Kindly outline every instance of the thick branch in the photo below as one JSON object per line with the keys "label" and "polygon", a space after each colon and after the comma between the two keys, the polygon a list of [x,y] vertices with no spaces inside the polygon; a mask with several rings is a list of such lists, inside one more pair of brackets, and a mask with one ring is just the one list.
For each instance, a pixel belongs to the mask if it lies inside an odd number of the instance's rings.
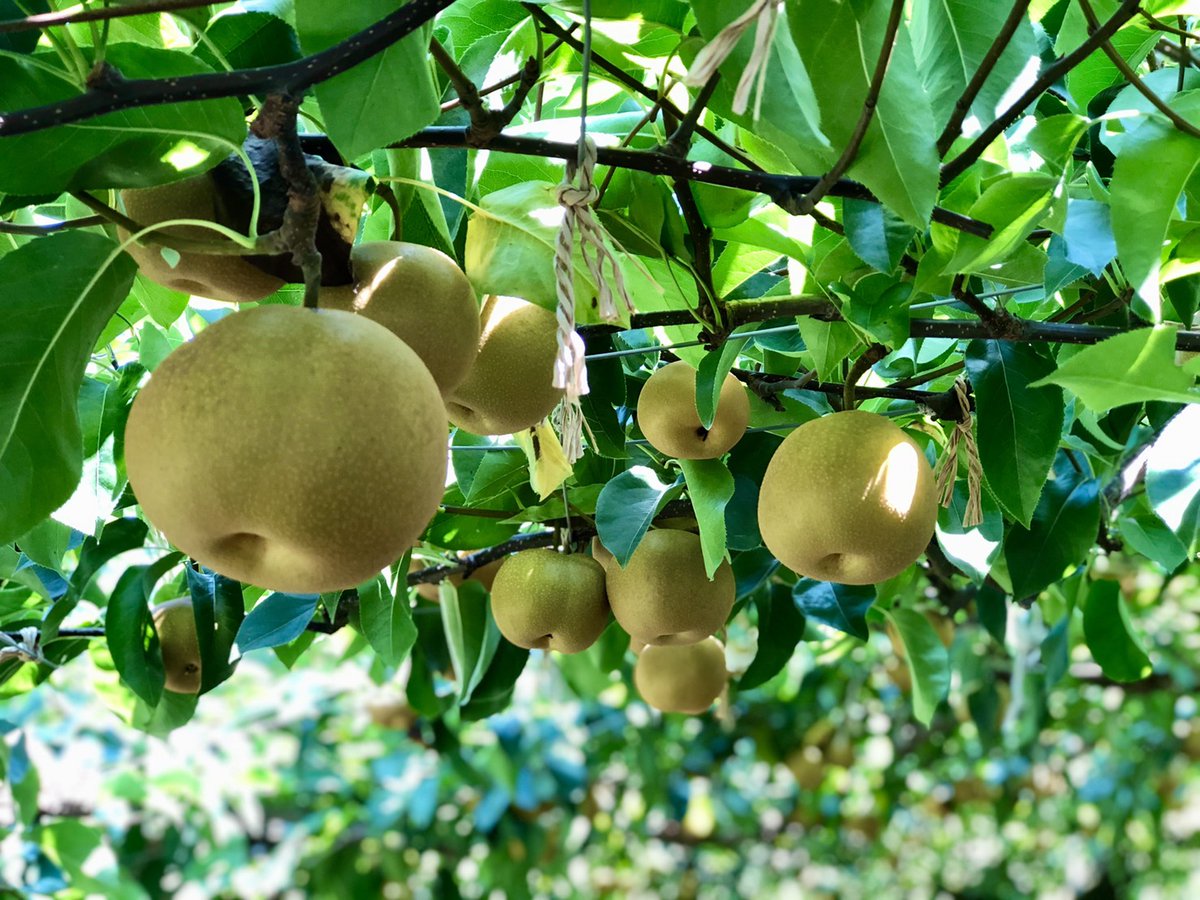
{"label": "thick branch", "polygon": [[1049,88],[1086,59],[1138,12],[1139,0],[1124,0],[1112,17],[1096,30],[1073,51],[1046,68],[1030,88],[1003,112],[961,153],[942,167],[941,184],[947,184],[976,162],[991,143],[1019,118],[1025,109],[1033,103]]}
{"label": "thick branch", "polygon": [[[962,411],[954,388],[943,392],[918,390],[893,386],[885,387],[872,387],[855,385],[854,396],[859,399],[873,399],[880,398],[912,401],[929,408],[937,418],[948,421],[962,421]],[[844,397],[846,383],[816,381],[810,373],[799,378],[788,376],[757,373],[735,368],[730,372],[749,387],[759,396],[766,399],[789,390],[806,390],[824,394],[833,397]]]}
{"label": "thick branch", "polygon": [[92,118],[113,111],[154,105],[250,95],[283,94],[300,95],[309,87],[347,70],[383,51],[417,29],[451,4],[454,0],[412,0],[406,5],[355,35],[325,50],[289,63],[221,73],[208,73],[168,79],[126,79],[110,76],[102,89],[92,89],[79,96],[42,106],[0,113],[0,137],[22,134]]}

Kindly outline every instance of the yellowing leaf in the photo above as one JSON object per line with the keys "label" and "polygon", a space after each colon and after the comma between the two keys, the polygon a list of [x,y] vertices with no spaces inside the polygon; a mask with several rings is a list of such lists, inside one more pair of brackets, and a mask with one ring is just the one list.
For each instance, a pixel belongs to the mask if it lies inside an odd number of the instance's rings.
{"label": "yellowing leaf", "polygon": [[557,435],[548,422],[544,421],[534,428],[526,429],[513,436],[524,451],[528,460],[530,473],[530,484],[538,494],[540,499],[544,500],[560,487],[572,473],[573,469],[566,457]]}

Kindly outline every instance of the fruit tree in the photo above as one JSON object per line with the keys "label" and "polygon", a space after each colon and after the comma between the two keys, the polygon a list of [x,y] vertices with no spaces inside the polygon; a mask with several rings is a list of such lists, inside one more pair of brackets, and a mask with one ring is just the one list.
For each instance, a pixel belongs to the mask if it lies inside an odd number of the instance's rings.
{"label": "fruit tree", "polygon": [[1195,0],[265,0],[0,0],[0,697],[0,890],[24,896],[706,896],[1198,896],[1200,758],[1200,387],[1200,3]]}

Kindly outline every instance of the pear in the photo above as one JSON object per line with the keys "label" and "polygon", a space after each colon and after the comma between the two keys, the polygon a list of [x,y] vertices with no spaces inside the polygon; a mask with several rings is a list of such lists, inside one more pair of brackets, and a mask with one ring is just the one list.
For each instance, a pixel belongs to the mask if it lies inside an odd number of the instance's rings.
{"label": "pear", "polygon": [[496,575],[491,594],[492,613],[501,634],[513,644],[530,649],[556,650],[565,653],[576,653],[591,647],[609,622],[609,608],[605,592],[605,575],[602,566],[590,557],[580,554],[565,554],[549,549],[534,549],[516,553],[506,560]]}
{"label": "pear", "polygon": [[696,370],[684,362],[674,362],[655,371],[643,387],[638,400],[637,422],[646,438],[654,448],[667,455],[681,459],[711,459],[720,457],[736,444],[745,433],[750,417],[749,401],[742,383],[729,374],[722,384],[712,428],[703,428],[696,405]]}
{"label": "pear", "polygon": [[[278,290],[285,283],[278,278],[263,272],[239,256],[182,252],[174,268],[162,257],[161,246],[148,241],[157,231],[146,236],[147,244],[130,243],[125,249],[136,261],[143,275],[162,286],[184,293],[227,302],[250,302],[260,300]],[[139,224],[146,226],[173,219],[216,220],[214,184],[209,174],[205,173],[175,182],[150,188],[124,190],[121,196],[127,215]],[[221,240],[220,235],[213,230],[196,226],[169,226],[161,234],[192,239]],[[122,241],[130,237],[127,231],[117,229]]]}
{"label": "pear", "polygon": [[704,713],[724,690],[728,679],[723,645],[716,638],[708,637],[694,644],[663,646],[648,646],[643,649],[634,668],[634,682],[639,694],[646,703],[663,712]]}
{"label": "pear", "polygon": [[734,578],[728,562],[722,562],[711,582],[707,578],[699,535],[679,530],[652,530],[644,536],[625,568],[621,568],[614,559],[605,565],[608,597],[615,618],[632,639],[651,645],[689,644],[698,642],[713,634],[725,624],[735,599]]}
{"label": "pear", "polygon": [[378,241],[359,244],[351,250],[353,285],[321,288],[319,305],[324,308],[356,312],[386,327],[409,345],[427,366],[443,395],[462,384],[478,352],[480,332],[479,307],[472,286],[456,263],[442,252],[419,244],[391,241]]}
{"label": "pear", "polygon": [[562,397],[562,391],[552,386],[554,361],[557,353],[556,318],[551,311],[517,298],[490,295],[485,301],[481,314],[481,336],[478,354],[464,382],[448,394],[446,406],[450,422],[475,435],[511,434],[536,425],[552,411]]}
{"label": "pear", "polygon": [[197,630],[191,598],[181,598],[154,606],[151,616],[159,639],[166,678],[165,687],[171,691],[187,694],[198,694],[201,687],[201,658]]}
{"label": "pear", "polygon": [[856,410],[834,413],[801,425],[781,443],[769,463],[760,487],[758,521],[764,544],[782,563],[804,577],[846,584],[875,584],[899,574],[920,556],[932,538],[937,517],[937,496],[931,468],[916,443],[886,417]]}
{"label": "pear", "polygon": [[129,480],[147,517],[172,543],[204,565],[234,579],[285,592],[316,593],[354,587],[396,560],[419,536],[442,497],[447,465],[447,430],[440,393],[426,367],[408,346],[383,326],[351,313],[270,305],[228,315],[170,354],[135,398],[127,423],[125,452]]}

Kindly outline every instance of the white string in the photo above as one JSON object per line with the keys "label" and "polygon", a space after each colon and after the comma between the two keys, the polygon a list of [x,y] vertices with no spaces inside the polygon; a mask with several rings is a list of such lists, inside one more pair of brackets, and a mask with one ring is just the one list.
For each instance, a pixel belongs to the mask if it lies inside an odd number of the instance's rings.
{"label": "white string", "polygon": [[732,107],[736,114],[744,114],[747,110],[751,88],[755,87],[754,119],[758,119],[760,115],[769,57],[781,5],[780,0],[755,0],[745,12],[731,22],[699,52],[684,80],[684,84],[691,87],[701,87],[713,76],[735,48],[752,23],[756,25],[753,49],[736,87]]}

